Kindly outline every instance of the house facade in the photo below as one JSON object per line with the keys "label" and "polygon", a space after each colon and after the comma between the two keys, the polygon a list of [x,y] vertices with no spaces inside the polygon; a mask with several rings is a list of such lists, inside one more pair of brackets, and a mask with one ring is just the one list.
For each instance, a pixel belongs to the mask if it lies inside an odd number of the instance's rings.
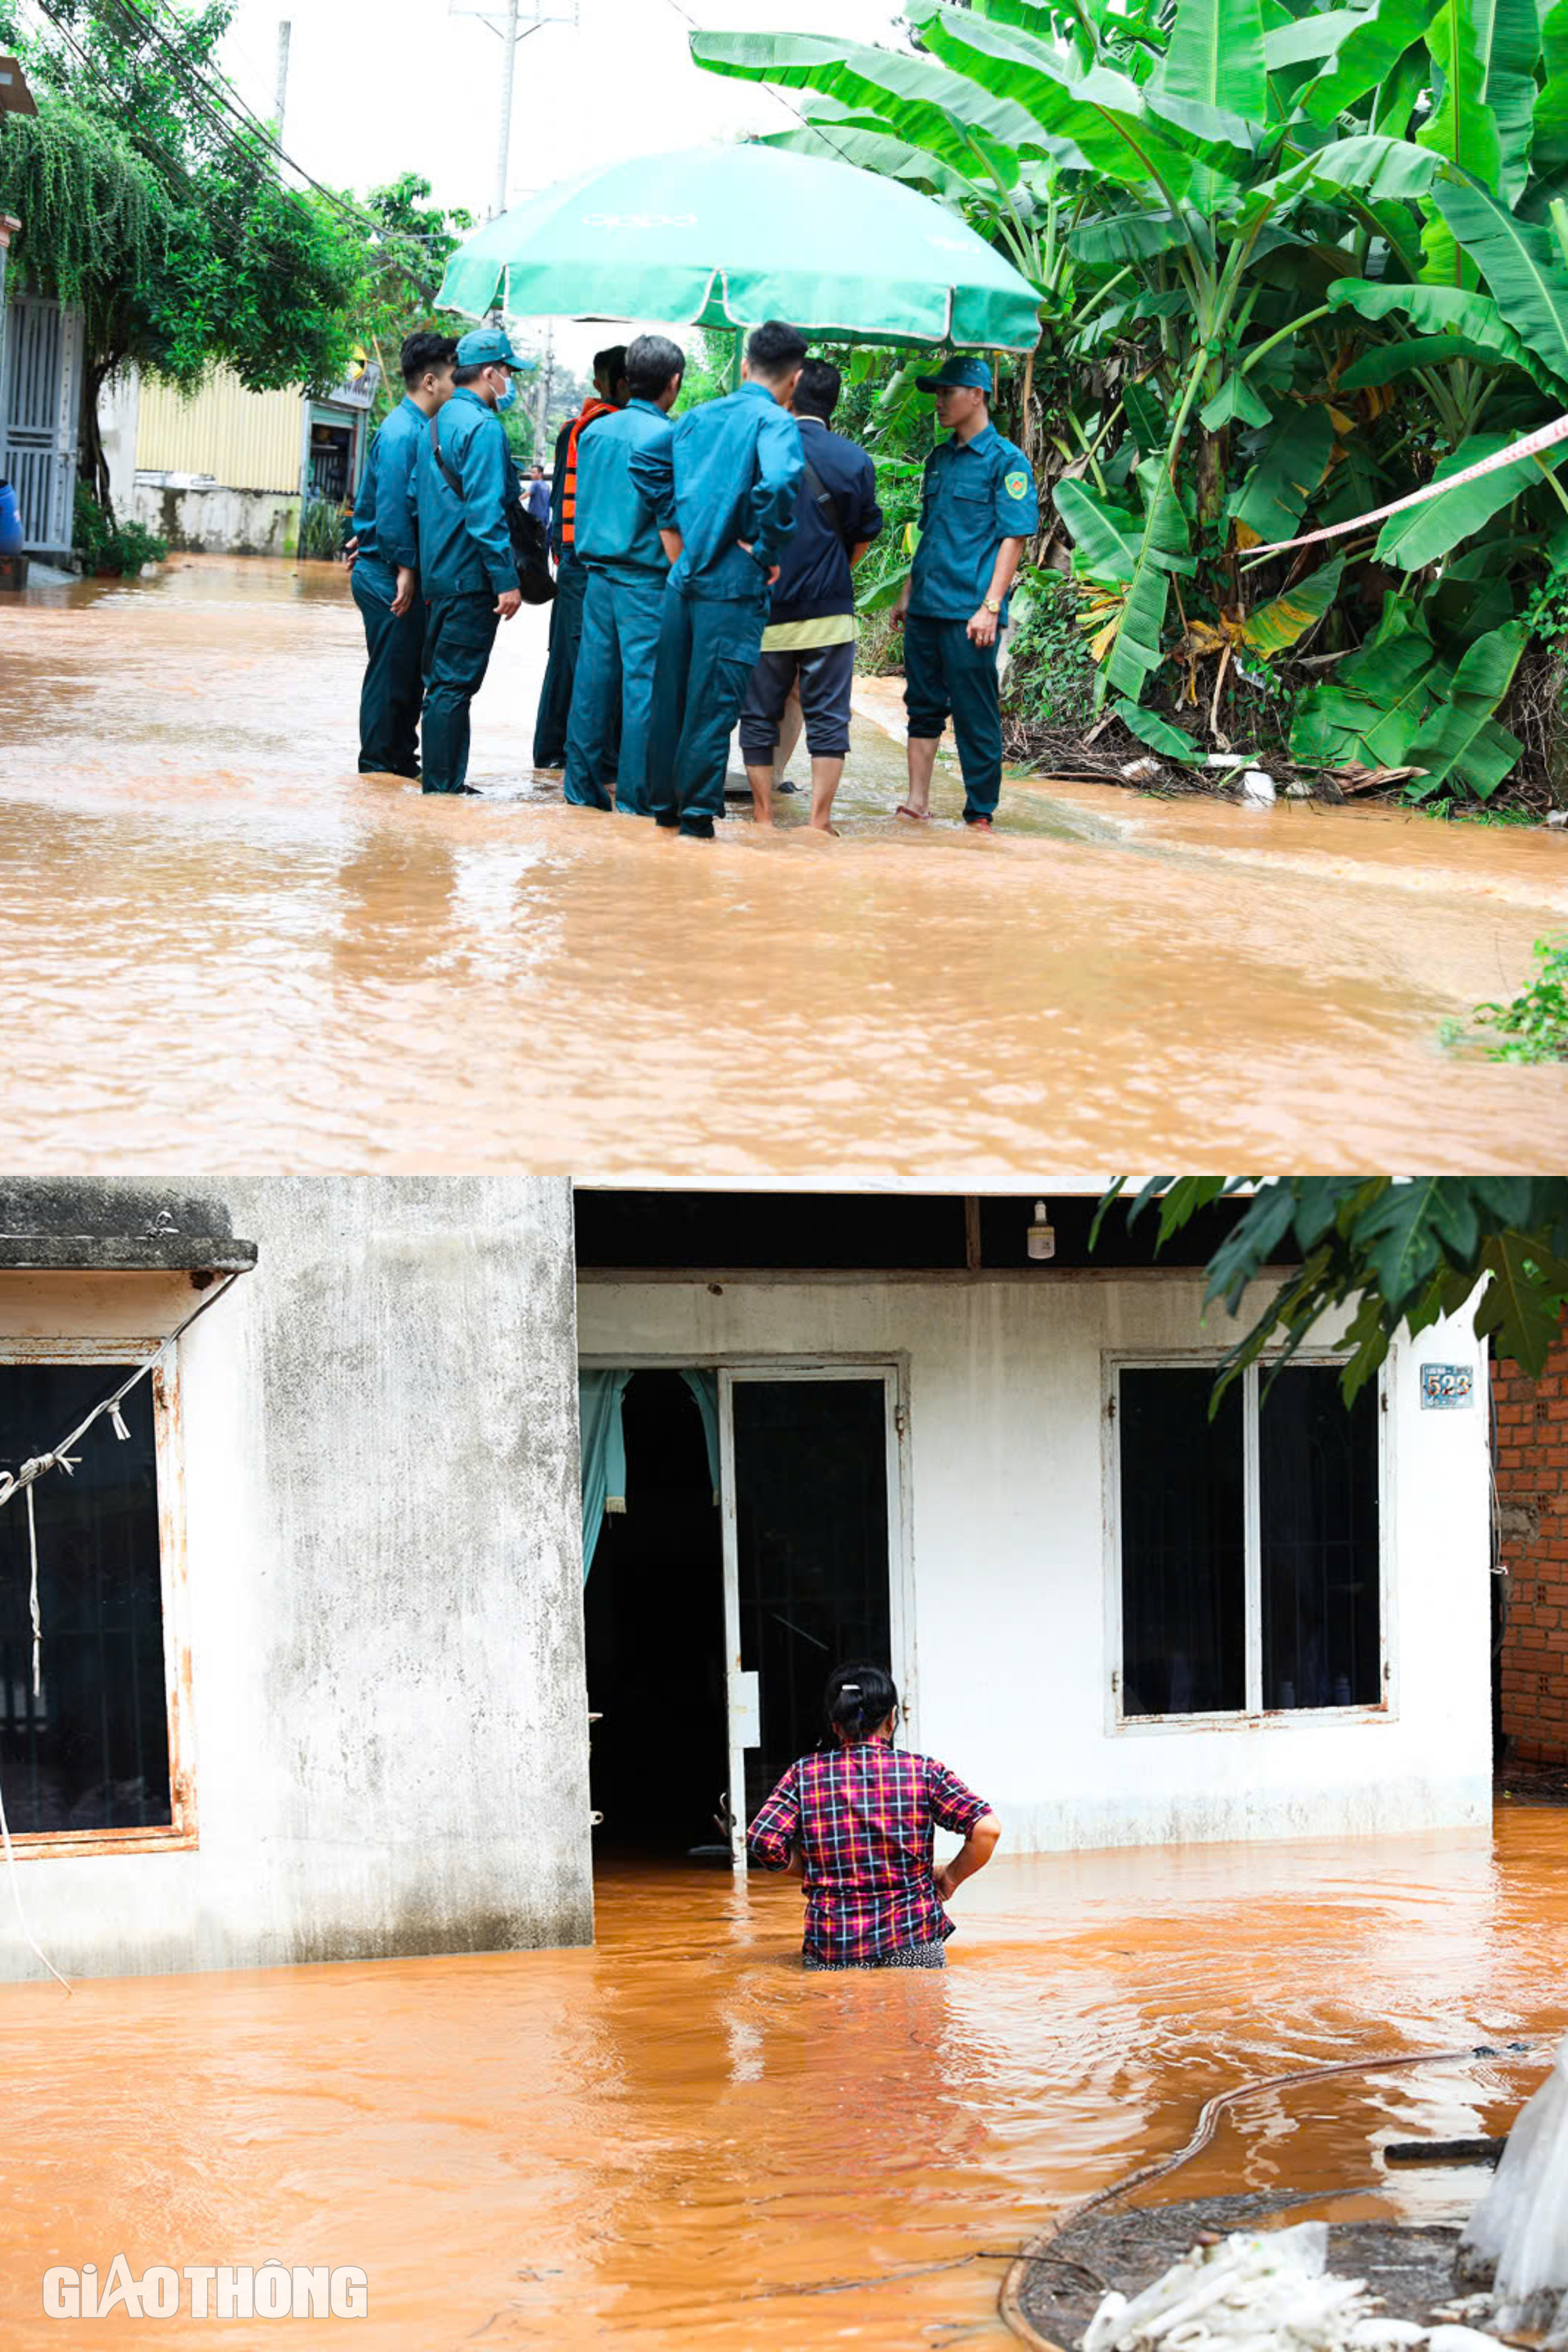
{"label": "house facade", "polygon": [[1538,1381],[1511,1364],[1493,1368],[1491,1397],[1495,1428],[1498,1556],[1499,1727],[1510,1765],[1559,1769],[1568,1765],[1568,1333],[1561,1331]]}
{"label": "house facade", "polygon": [[353,493],[363,467],[379,369],[372,367],[318,401],[295,387],[252,393],[225,368],[191,397],[129,372],[106,390],[100,421],[116,512],[132,516],[179,551],[292,556],[298,548],[303,502],[318,499],[335,508]]}
{"label": "house facade", "polygon": [[[0,1470],[55,1445],[125,1368],[157,1362],[122,1405],[123,1440],[102,1420],[35,1490],[41,1630],[34,1690],[27,1521],[17,1499],[0,1510],[0,1776],[30,1931],[68,1975],[268,1964],[589,1941],[595,1856],[722,1867],[771,1780],[816,1737],[822,1680],[840,1655],[891,1661],[912,1741],[941,1754],[1001,1812],[1011,1851],[1484,1827],[1490,1800],[1489,1470],[1484,1361],[1464,1318],[1402,1347],[1350,1411],[1339,1397],[1337,1330],[1321,1331],[1266,1396],[1249,1376],[1210,1414],[1214,1370],[1231,1327],[1201,1315],[1200,1234],[1183,1263],[1154,1263],[1137,1234],[1089,1249],[1089,1202],[1053,1203],[1055,1255],[1030,1256],[1031,1202],[583,1193],[551,1179],[226,1180],[189,1193],[119,1183],[0,1185]],[[0,1904],[0,1970],[37,1972],[8,1906]]]}

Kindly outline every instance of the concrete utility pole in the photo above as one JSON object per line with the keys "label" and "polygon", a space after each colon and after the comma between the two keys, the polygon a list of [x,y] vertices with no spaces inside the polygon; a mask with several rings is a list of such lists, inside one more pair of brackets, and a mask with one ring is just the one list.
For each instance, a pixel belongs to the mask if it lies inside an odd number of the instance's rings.
{"label": "concrete utility pole", "polygon": [[275,110],[278,139],[281,142],[284,130],[291,30],[290,20],[281,20],[279,25]]}
{"label": "concrete utility pole", "polygon": [[509,0],[506,26],[503,37],[503,60],[495,192],[491,218],[499,218],[507,207],[513,88],[519,30],[520,0]]}

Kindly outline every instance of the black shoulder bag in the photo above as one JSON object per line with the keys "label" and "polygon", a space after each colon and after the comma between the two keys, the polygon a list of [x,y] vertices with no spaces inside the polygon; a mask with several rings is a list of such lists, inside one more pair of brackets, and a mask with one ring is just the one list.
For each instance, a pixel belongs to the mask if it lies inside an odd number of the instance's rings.
{"label": "black shoulder bag", "polygon": [[[540,606],[552,600],[557,590],[550,569],[548,536],[543,525],[516,499],[508,499],[504,503],[510,541],[517,572],[517,584],[524,604]],[[428,420],[432,457],[446,484],[460,499],[463,495],[461,480],[449,466],[441,448],[436,416]]]}

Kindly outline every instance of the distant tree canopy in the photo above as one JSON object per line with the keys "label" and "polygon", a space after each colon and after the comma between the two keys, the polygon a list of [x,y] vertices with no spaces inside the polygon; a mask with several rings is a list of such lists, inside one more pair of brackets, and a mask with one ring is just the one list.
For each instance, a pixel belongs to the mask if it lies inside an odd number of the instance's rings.
{"label": "distant tree canopy", "polygon": [[228,0],[184,15],[162,8],[155,17],[121,0],[50,0],[51,37],[28,34],[12,0],[0,0],[0,44],[22,58],[39,112],[0,118],[0,206],[21,219],[16,267],[35,289],[82,308],[86,347],[80,427],[81,475],[107,508],[109,485],[98,430],[99,396],[107,376],[131,362],[188,390],[224,363],[252,391],[298,384],[320,394],[344,376],[356,341],[383,325],[399,284],[411,325],[433,299],[446,253],[416,203],[429,189],[411,174],[371,199],[386,226],[381,236],[332,192],[286,186],[267,128],[248,116],[218,74],[214,56],[233,12]]}

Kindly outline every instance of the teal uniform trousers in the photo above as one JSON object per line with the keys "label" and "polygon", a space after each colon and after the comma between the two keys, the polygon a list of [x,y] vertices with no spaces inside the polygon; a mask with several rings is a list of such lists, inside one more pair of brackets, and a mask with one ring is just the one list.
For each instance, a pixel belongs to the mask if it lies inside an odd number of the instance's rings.
{"label": "teal uniform trousers", "polygon": [[[606,809],[612,804],[605,782],[606,772],[616,776],[616,805],[626,814],[647,814],[647,768],[656,666],[665,597],[665,573],[628,567],[584,566],[588,578],[567,737],[563,793],[567,802]],[[618,761],[614,739],[617,719],[619,730]]]}
{"label": "teal uniform trousers", "polygon": [[997,666],[997,646],[977,646],[968,637],[966,621],[935,618],[910,613],[903,623],[905,695],[909,735],[917,739],[939,739],[951,714],[965,792],[964,822],[993,816],[1000,796],[1003,760]]}
{"label": "teal uniform trousers", "polygon": [[770,604],[766,589],[751,598],[701,598],[686,595],[673,579],[666,588],[654,684],[646,789],[647,805],[660,825],[710,838],[715,819],[722,815],[729,745],[761,647]]}
{"label": "teal uniform trousers", "polygon": [[360,772],[389,773],[414,779],[419,772],[417,740],[422,701],[425,608],[417,596],[407,613],[398,616],[391,610],[396,584],[395,570],[377,556],[360,556],[352,572],[352,592],[365,629],[367,660],[360,702]]}
{"label": "teal uniform trousers", "polygon": [[471,700],[483,682],[500,622],[492,592],[486,590],[434,596],[427,604],[425,635],[424,790],[427,793],[454,793],[464,789],[469,755]]}
{"label": "teal uniform trousers", "polygon": [[555,597],[551,606],[548,662],[537,711],[533,750],[534,767],[559,768],[564,764],[567,734],[583,624],[587,581],[586,568],[574,558],[563,557],[557,570]]}

